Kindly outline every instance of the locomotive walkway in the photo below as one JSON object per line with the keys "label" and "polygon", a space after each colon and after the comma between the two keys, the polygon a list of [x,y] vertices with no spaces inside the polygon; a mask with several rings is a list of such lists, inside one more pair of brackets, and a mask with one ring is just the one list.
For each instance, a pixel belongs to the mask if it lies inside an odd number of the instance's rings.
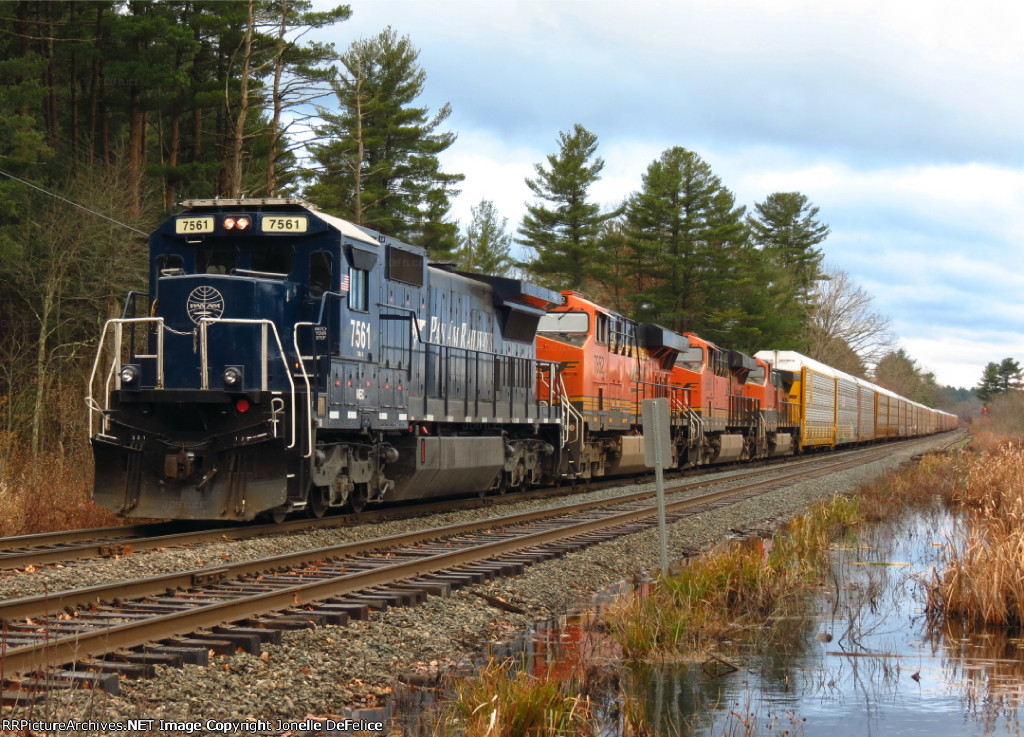
{"label": "locomotive walkway", "polygon": [[[208,650],[231,652],[238,648],[258,653],[261,643],[279,639],[281,630],[318,624],[343,624],[351,617],[366,617],[368,609],[419,603],[428,594],[445,595],[449,590],[502,575],[517,575],[527,565],[653,526],[657,508],[649,491],[554,508],[283,555],[257,561],[201,569],[5,602],[0,608],[5,627],[2,644],[3,673],[22,673],[21,694],[53,679],[85,681],[116,692],[118,674],[147,676],[155,665],[206,661]],[[803,461],[800,468],[760,469],[717,481],[730,488],[668,502],[670,520],[736,502],[772,488],[870,462],[891,453],[891,445]],[[672,492],[710,484],[706,479],[673,488]],[[767,476],[756,481],[734,486],[739,477]]]}

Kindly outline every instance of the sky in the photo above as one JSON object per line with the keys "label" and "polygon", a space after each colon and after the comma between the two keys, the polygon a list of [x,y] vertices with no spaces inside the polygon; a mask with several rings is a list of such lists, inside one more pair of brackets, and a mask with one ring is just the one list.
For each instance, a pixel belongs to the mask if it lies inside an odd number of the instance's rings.
{"label": "sky", "polygon": [[343,50],[356,38],[373,36],[388,26],[411,39],[427,77],[421,102],[433,112],[449,102],[453,111],[445,126],[459,137],[441,157],[444,170],[466,175],[452,213],[465,226],[480,199],[491,199],[514,233],[532,196],[524,180],[558,148],[558,135],[579,123],[598,136],[598,154],[606,164],[591,191],[592,199],[610,209],[639,188],[646,167],[672,145],[698,152],[748,211],[775,191],[799,191],[808,197],[832,232],[821,246],[828,268],[844,270],[873,297],[875,309],[889,317],[900,346],[941,384],[969,387],[979,383],[985,363],[1009,357],[1024,360],[1024,4],[933,0],[761,0],[631,0],[349,0],[353,16],[321,36]]}

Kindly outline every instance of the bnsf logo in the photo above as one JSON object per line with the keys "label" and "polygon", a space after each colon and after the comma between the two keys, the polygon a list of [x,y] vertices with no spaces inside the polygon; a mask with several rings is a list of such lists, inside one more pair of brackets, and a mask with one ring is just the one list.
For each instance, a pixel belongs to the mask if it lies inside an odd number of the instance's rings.
{"label": "bnsf logo", "polygon": [[193,290],[189,295],[186,301],[187,314],[194,323],[198,324],[202,318],[220,318],[224,311],[224,297],[217,289],[207,286],[201,286]]}

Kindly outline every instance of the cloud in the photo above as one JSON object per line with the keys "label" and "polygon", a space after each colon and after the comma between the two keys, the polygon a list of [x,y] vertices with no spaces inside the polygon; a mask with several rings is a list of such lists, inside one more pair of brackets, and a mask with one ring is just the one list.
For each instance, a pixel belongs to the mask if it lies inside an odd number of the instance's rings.
{"label": "cloud", "polygon": [[976,386],[981,379],[984,367],[988,362],[1000,362],[1003,358],[1024,356],[1024,336],[1015,332],[949,330],[938,334],[902,339],[901,343],[919,366],[934,371],[938,384],[968,388]]}
{"label": "cloud", "polygon": [[353,18],[330,32],[338,46],[391,25],[418,46],[427,81],[422,101],[433,110],[450,101],[458,142],[442,157],[446,170],[466,174],[454,216],[468,223],[470,206],[491,198],[514,232],[531,196],[523,181],[557,146],[557,135],[578,122],[597,134],[606,169],[590,194],[608,209],[639,188],[645,167],[670,146],[682,145],[699,153],[748,209],[774,191],[800,191],[809,196],[833,231],[824,246],[826,257],[874,294],[878,308],[889,315],[911,354],[944,380],[973,386],[986,362],[1014,355],[1024,360],[1024,283],[1016,268],[1024,253],[1024,97],[1014,93],[1024,84],[1024,48],[1017,29],[1024,25],[1024,7],[986,0],[969,4],[938,0],[852,0],[840,3],[799,0],[637,1],[548,2],[539,0],[474,3],[463,0],[354,0]]}
{"label": "cloud", "polygon": [[354,4],[354,18],[340,27],[347,33],[367,35],[390,23],[419,47],[434,108],[447,100],[475,126],[487,126],[506,140],[520,142],[581,123],[608,136],[644,136],[701,144],[725,138],[743,146],[770,144],[870,161],[925,162],[935,156],[962,163],[971,160],[1024,162],[1024,128],[1005,123],[1024,119],[1024,98],[1006,93],[1024,82],[1024,53],[1013,34],[993,32],[993,23],[1012,28],[1022,11],[993,3],[972,4],[970,9],[923,2],[858,2],[834,4],[815,2],[637,2],[626,12],[621,3],[598,0],[587,2],[420,3],[379,0]]}

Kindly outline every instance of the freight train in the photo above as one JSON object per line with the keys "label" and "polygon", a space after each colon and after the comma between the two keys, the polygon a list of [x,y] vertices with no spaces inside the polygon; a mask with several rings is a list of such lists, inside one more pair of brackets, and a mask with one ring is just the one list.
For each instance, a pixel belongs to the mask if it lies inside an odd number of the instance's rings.
{"label": "freight train", "polygon": [[89,382],[90,433],[95,459],[94,501],[120,515],[141,518],[249,520],[262,516],[278,520],[299,509],[320,517],[330,509],[361,510],[368,504],[461,494],[505,493],[509,489],[644,471],[641,401],[664,396],[671,406],[672,466],[683,467],[792,454],[818,448],[943,431],[955,427],[955,418],[789,352],[762,352],[753,357],[651,324],[632,321],[573,292],[559,293],[516,279],[464,273],[428,262],[425,251],[324,213],[295,198],[193,200],[151,234],[148,293],[130,293],[122,315],[104,326]]}

